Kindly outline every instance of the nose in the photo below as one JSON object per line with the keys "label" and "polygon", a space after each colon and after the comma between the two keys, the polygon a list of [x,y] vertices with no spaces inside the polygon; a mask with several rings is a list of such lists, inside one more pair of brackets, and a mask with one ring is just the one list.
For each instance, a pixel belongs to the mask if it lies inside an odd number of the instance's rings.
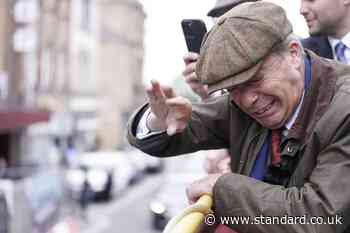
{"label": "nose", "polygon": [[248,109],[254,106],[254,105],[258,100],[259,96],[257,92],[254,90],[250,88],[244,88],[241,92],[241,103],[244,108]]}
{"label": "nose", "polygon": [[300,2],[300,6],[299,13],[305,17],[307,15],[308,11],[308,9],[307,4],[305,0],[301,0]]}

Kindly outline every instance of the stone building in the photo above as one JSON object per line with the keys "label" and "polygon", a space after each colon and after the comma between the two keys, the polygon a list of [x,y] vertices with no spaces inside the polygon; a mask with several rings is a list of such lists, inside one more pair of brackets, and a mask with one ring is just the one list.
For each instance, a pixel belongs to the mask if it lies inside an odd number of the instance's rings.
{"label": "stone building", "polygon": [[98,4],[100,20],[99,29],[99,39],[98,68],[100,101],[99,110],[98,139],[101,149],[115,149],[125,146],[125,133],[126,121],[130,114],[144,99],[144,92],[142,78],[142,71],[144,52],[143,40],[144,36],[144,23],[145,15],[142,5],[136,0],[99,0]]}

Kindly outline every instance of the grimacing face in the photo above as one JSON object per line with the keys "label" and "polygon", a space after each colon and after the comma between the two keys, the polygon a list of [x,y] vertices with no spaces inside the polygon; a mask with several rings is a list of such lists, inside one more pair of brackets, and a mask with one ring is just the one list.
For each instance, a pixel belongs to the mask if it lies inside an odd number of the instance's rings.
{"label": "grimacing face", "polygon": [[347,10],[342,0],[301,0],[300,13],[304,18],[306,22],[311,36],[317,36],[324,35],[338,37],[342,35],[338,35],[342,29],[344,23],[349,23],[347,22],[343,22],[347,20],[345,16],[347,14]]}
{"label": "grimacing face", "polygon": [[304,74],[302,62],[302,59],[298,59],[289,53],[285,55],[271,55],[267,57],[258,73],[252,80],[229,89],[231,99],[239,108],[258,122],[263,126],[272,129],[276,129],[285,125],[292,115],[301,99],[304,88]]}

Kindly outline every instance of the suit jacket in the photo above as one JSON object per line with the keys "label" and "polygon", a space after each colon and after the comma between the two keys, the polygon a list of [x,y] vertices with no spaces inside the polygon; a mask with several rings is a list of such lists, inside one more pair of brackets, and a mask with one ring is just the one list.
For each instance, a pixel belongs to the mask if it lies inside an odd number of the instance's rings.
{"label": "suit jacket", "polygon": [[349,183],[350,167],[350,67],[327,59],[320,58],[311,52],[307,51],[311,58],[312,64],[312,79],[296,121],[290,130],[285,145],[282,149],[282,155],[286,155],[299,158],[298,163],[286,187],[265,183],[248,177],[251,171],[257,155],[268,134],[268,130],[260,125],[237,108],[230,100],[228,95],[215,98],[205,103],[194,104],[191,118],[186,129],[182,132],[171,137],[165,134],[156,135],[143,140],[138,140],[135,136],[136,127],[140,118],[147,106],[143,106],[133,115],[128,124],[128,139],[131,144],[149,154],[159,157],[175,156],[200,150],[223,148],[228,148],[231,155],[231,168],[233,172],[222,176],[217,180],[213,190],[216,217],[225,216],[245,216],[253,218],[255,216],[319,216],[327,217],[338,215],[342,218],[342,224],[270,224],[227,224],[234,230],[241,232],[250,232],[254,233],[265,232],[296,232],[300,233],[313,232],[323,233],[338,232],[348,232],[350,225],[350,187]]}
{"label": "suit jacket", "polygon": [[318,55],[325,58],[332,59],[334,58],[333,55],[332,49],[327,37],[308,37],[308,38],[301,40],[303,47],[312,51]]}

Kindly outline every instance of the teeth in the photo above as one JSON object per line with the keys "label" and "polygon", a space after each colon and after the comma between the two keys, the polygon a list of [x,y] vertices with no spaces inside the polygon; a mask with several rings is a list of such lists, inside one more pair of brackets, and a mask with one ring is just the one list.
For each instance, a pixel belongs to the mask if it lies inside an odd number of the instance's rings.
{"label": "teeth", "polygon": [[256,113],[259,115],[260,115],[267,111],[272,105],[273,103],[272,101],[271,103],[261,110]]}

